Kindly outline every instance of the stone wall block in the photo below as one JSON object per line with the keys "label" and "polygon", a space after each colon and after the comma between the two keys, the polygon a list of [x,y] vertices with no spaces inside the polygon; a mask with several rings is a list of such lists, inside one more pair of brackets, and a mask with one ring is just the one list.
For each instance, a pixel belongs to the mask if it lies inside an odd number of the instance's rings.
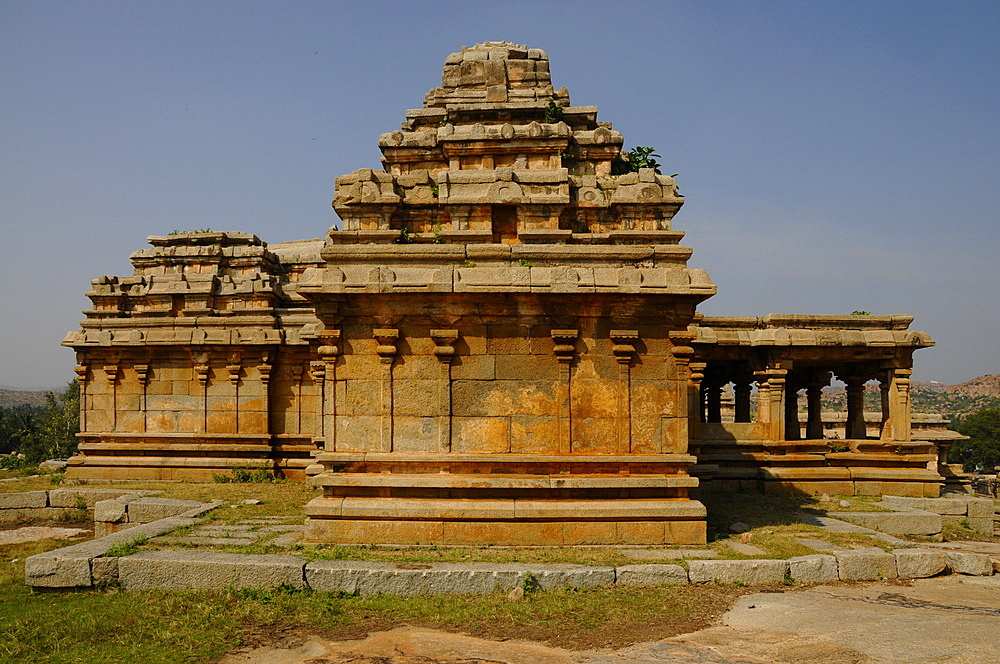
{"label": "stone wall block", "polygon": [[835,581],[839,579],[837,560],[835,556],[822,554],[798,556],[789,559],[789,569],[791,577],[797,581],[816,583]]}
{"label": "stone wall block", "polygon": [[689,562],[689,577],[692,583],[706,583],[711,582],[757,584],[780,583],[785,579],[785,575],[789,573],[789,562],[784,560],[699,560]]}
{"label": "stone wall block", "polygon": [[94,522],[119,523],[128,521],[127,502],[115,499],[96,501],[94,509]]}
{"label": "stone wall block", "polygon": [[629,565],[616,568],[616,583],[620,585],[675,585],[688,583],[688,573],[684,568],[678,565],[664,564],[647,564],[645,565]]}
{"label": "stone wall block", "polygon": [[156,588],[176,590],[193,589],[218,589],[228,587],[275,587],[285,584],[298,588],[305,587],[303,560],[294,556],[280,555],[247,555],[177,550],[163,550],[137,553],[119,560],[119,580],[126,591],[138,591]]}
{"label": "stone wall block", "polygon": [[836,553],[840,579],[846,581],[871,580],[898,578],[895,556],[880,549],[858,549]]}
{"label": "stone wall block", "polygon": [[994,501],[987,499],[967,499],[967,514],[970,518],[986,518],[993,519],[995,510]]}
{"label": "stone wall block", "polygon": [[990,576],[993,572],[993,565],[992,560],[989,555],[985,554],[947,551],[948,565],[953,572],[959,574],[978,576]]}
{"label": "stone wall block", "polygon": [[948,568],[948,558],[943,552],[921,549],[897,549],[893,553],[896,559],[897,573],[900,578],[927,578],[940,574]]}
{"label": "stone wall block", "polygon": [[44,508],[48,506],[48,495],[46,491],[33,491],[29,492],[9,493],[0,493],[0,509]]}

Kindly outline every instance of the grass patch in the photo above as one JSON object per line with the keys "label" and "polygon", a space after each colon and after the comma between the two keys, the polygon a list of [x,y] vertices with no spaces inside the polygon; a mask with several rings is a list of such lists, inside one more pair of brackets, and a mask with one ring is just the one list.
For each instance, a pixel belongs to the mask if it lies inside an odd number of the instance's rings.
{"label": "grass patch", "polygon": [[55,541],[0,547],[0,662],[20,663],[103,664],[137,660],[148,664],[215,661],[226,652],[241,646],[270,644],[291,633],[316,633],[332,638],[362,638],[368,633],[406,625],[442,629],[490,639],[526,639],[569,648],[620,647],[654,638],[663,638],[704,627],[729,608],[744,591],[733,587],[695,586],[564,589],[532,592],[519,602],[507,602],[505,591],[486,595],[401,597],[381,596],[365,598],[290,588],[184,592],[153,591],[131,594],[112,588],[73,592],[33,592],[23,584],[23,558],[62,546]]}
{"label": "grass patch", "polygon": [[138,552],[140,548],[148,542],[148,538],[144,536],[140,536],[125,542],[121,542],[113,546],[106,551],[104,557],[124,557]]}

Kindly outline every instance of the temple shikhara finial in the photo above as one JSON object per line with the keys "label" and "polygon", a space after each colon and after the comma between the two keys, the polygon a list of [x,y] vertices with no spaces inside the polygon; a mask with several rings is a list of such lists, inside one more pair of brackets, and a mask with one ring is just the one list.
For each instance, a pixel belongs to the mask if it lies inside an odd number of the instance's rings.
{"label": "temple shikhara finial", "polygon": [[[199,231],[148,238],[152,247],[133,253],[134,276],[95,279],[85,322],[63,342],[77,351],[82,413],[79,454],[70,461],[70,478],[198,479],[248,466],[318,483],[325,493],[304,506],[311,541],[412,544],[633,544],[704,543],[706,508],[690,492],[735,488],[818,493],[937,495],[941,482],[934,439],[911,429],[909,386],[913,350],[934,344],[904,316],[780,316],[704,318],[696,308],[716,291],[706,271],[687,266],[692,254],[672,221],[685,201],[643,148],[624,150],[624,138],[590,106],[573,106],[567,89],[553,87],[546,52],[507,42],[486,42],[447,56],[440,82],[395,130],[378,136],[383,168],[363,168],[336,178],[333,206],[340,219],[321,239],[268,244],[251,234]],[[846,416],[822,414],[818,394],[835,377],[847,383]],[[864,413],[863,386],[874,379],[881,389],[881,413]]]}

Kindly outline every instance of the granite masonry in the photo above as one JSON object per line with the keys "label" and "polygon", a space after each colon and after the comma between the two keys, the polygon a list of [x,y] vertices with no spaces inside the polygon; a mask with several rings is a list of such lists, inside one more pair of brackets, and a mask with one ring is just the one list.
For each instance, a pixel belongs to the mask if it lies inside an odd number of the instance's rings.
{"label": "granite masonry", "polygon": [[[269,244],[245,232],[201,232],[149,237],[150,247],[132,254],[133,276],[97,278],[88,294],[94,306],[64,344],[76,349],[81,396],[80,453],[69,461],[70,478],[206,479],[234,468],[261,469],[293,478],[313,477],[325,494],[306,505],[308,540],[349,543],[530,544],[703,544],[706,511],[691,490],[746,488],[768,491],[937,496],[941,486],[936,443],[911,436],[909,390],[913,350],[934,344],[925,333],[910,331],[908,316],[824,316],[702,317],[696,306],[716,292],[707,272],[687,266],[691,254],[672,220],[684,202],[672,178],[623,148],[623,135],[597,117],[597,106],[573,106],[566,89],[552,87],[546,52],[504,42],[486,42],[447,56],[440,86],[428,92],[422,108],[407,111],[401,129],[379,137],[383,169],[360,169],[336,179],[333,206],[342,221],[321,239]],[[843,439],[826,440],[818,394],[834,376],[848,384]],[[882,386],[882,412],[873,432],[866,425],[861,392],[871,379]],[[722,392],[734,394],[732,417],[722,417]],[[801,423],[796,402],[804,389],[809,411]]]}

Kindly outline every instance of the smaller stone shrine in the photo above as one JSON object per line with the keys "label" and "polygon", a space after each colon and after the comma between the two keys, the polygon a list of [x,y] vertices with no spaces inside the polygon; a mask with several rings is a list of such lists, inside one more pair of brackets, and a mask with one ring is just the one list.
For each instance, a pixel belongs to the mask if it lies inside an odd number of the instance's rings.
{"label": "smaller stone shrine", "polygon": [[[380,136],[383,170],[361,169],[337,178],[333,205],[342,222],[320,239],[268,245],[253,235],[225,231],[149,237],[152,247],[133,254],[134,276],[98,278],[88,294],[94,304],[82,326],[63,342],[77,351],[81,399],[80,453],[69,461],[70,478],[206,479],[234,468],[255,468],[316,482],[325,492],[306,506],[308,540],[329,542],[547,545],[704,543],[706,510],[693,490],[936,495],[942,483],[935,440],[914,440],[910,426],[909,382],[913,350],[934,344],[926,334],[910,331],[908,316],[826,316],[702,317],[696,306],[716,292],[706,272],[692,267],[673,218],[684,203],[673,178],[628,160],[621,135],[590,106],[572,106],[566,88],[553,89],[545,52],[505,42],[486,42],[447,56],[441,86],[428,92],[422,108],[407,111],[401,129]],[[834,376],[846,382],[849,395],[843,439],[828,441],[817,395]],[[865,381],[879,380],[883,397],[879,422],[867,429],[860,397]],[[723,418],[722,393],[732,393],[732,416]],[[804,423],[796,405],[803,390],[808,407]]]}

